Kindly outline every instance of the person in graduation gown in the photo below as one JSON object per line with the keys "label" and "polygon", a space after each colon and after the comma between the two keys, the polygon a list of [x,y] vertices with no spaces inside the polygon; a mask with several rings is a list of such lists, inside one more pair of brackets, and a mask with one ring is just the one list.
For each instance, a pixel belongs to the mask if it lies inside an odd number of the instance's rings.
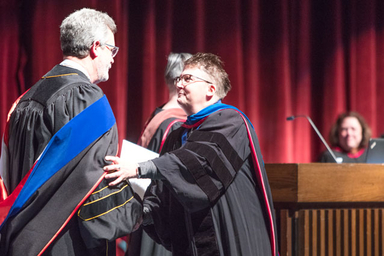
{"label": "person in graduation gown", "polygon": [[[352,111],[349,112],[341,113],[332,127],[330,131],[329,138],[332,152],[334,153],[335,157],[341,159],[343,163],[365,163],[367,156],[367,149],[371,135],[371,130],[364,118],[359,113]],[[324,151],[319,157],[319,162],[325,162],[334,163],[335,161],[332,156],[328,151]]]}
{"label": "person in graduation gown", "polygon": [[117,184],[125,179],[134,177],[150,178],[158,182],[148,188],[144,198],[144,212],[143,227],[153,239],[161,243],[175,255],[228,255],[257,256],[278,255],[277,249],[276,226],[271,193],[257,137],[252,124],[244,114],[236,108],[221,102],[231,87],[230,82],[219,57],[209,53],[197,53],[185,62],[185,69],[176,81],[178,96],[178,102],[188,115],[187,121],[178,129],[172,132],[165,141],[160,157],[149,161],[138,163],[112,156],[105,157],[114,163],[103,168],[110,172],[105,178],[116,179],[109,184]]}
{"label": "person in graduation gown", "polygon": [[110,187],[104,177],[105,155],[116,155],[118,139],[115,117],[102,90],[95,84],[108,80],[108,73],[118,49],[115,45],[114,34],[116,30],[116,24],[108,14],[85,8],[74,12],[64,19],[60,27],[60,39],[64,57],[64,61],[54,67],[16,101],[10,112],[3,140],[1,159],[1,176],[4,187],[8,195],[0,204],[0,255],[115,255],[115,239],[133,231],[140,225],[142,212],[141,198],[135,195],[127,182]]}
{"label": "person in graduation gown", "polygon": [[182,125],[177,121],[186,121],[187,115],[177,102],[177,95],[175,83],[175,79],[179,77],[184,67],[184,62],[193,55],[186,53],[169,53],[167,64],[165,71],[164,77],[168,89],[169,95],[168,101],[154,110],[147,121],[141,134],[138,144],[151,150],[157,152],[159,152],[163,137]]}
{"label": "person in graduation gown", "polygon": [[[191,57],[192,55],[188,53],[170,53],[168,58],[164,76],[166,85],[168,89],[169,95],[168,101],[164,104],[156,108],[147,120],[138,142],[138,145],[145,147],[150,150],[155,152],[159,152],[165,138],[174,130],[180,127],[183,122],[185,122],[187,115],[177,102],[177,96],[175,83],[175,79],[179,77],[184,67],[184,61]],[[164,248],[161,244],[157,243],[144,232],[142,228],[141,228],[130,235],[127,255],[132,256],[150,256],[154,255],[159,256],[164,256],[171,255],[170,251]]]}

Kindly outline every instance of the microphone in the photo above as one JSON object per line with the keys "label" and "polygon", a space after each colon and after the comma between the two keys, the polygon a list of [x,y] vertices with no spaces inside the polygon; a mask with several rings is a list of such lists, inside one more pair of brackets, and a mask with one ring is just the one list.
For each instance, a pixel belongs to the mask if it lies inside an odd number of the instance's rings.
{"label": "microphone", "polygon": [[290,116],[286,118],[286,120],[291,121],[299,117],[302,117],[307,119],[321,140],[336,163],[342,163],[343,159],[340,157],[337,158],[334,154],[332,150],[330,148],[321,134],[318,130],[317,128],[311,119],[311,118],[305,115],[297,115],[295,116]]}

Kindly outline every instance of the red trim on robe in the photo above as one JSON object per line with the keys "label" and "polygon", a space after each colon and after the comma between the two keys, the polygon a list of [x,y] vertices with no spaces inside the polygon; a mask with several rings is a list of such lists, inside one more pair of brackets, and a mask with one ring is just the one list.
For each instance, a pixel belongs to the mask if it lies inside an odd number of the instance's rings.
{"label": "red trim on robe", "polygon": [[144,128],[139,140],[137,144],[142,146],[146,148],[151,140],[154,134],[160,125],[163,121],[169,118],[186,119],[186,115],[184,111],[180,108],[173,108],[171,109],[165,109],[157,114],[151,119],[148,121]]}
{"label": "red trim on robe", "polygon": [[[2,179],[1,178],[0,176],[0,202],[4,201],[8,196],[8,192],[7,191],[4,183]],[[0,221],[1,223],[1,219]]]}
{"label": "red trim on robe", "polygon": [[0,224],[2,224],[9,212],[9,211],[14,203],[19,194],[29,177],[37,162],[38,161],[36,161],[29,171],[24,177],[12,193],[2,201],[1,200],[0,215]]}
{"label": "red trim on robe", "polygon": [[246,126],[250,143],[250,147],[252,152],[254,164],[257,168],[257,171],[255,168],[256,176],[260,178],[259,180],[265,200],[264,200],[268,211],[268,215],[270,223],[271,241],[272,256],[276,256],[277,255],[276,248],[276,237],[274,224],[272,214],[271,206],[270,206],[265,187],[264,180],[255,150],[252,138],[247,122],[244,117],[241,113],[237,111],[243,119],[244,122]]}
{"label": "red trim on robe", "polygon": [[187,120],[183,119],[177,119],[173,121],[168,125],[168,126],[164,133],[159,150],[160,153],[162,149],[162,148],[167,137],[170,130],[175,123],[181,122],[185,122]]}

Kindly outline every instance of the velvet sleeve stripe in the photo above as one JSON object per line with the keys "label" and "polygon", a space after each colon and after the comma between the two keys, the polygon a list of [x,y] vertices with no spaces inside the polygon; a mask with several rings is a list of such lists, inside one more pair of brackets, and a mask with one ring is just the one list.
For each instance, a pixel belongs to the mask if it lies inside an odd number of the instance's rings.
{"label": "velvet sleeve stripe", "polygon": [[228,160],[232,165],[233,168],[237,171],[240,169],[244,162],[244,160],[240,157],[236,151],[228,141],[226,137],[222,134],[220,133],[195,130],[188,139],[188,141],[204,141],[216,143],[220,148]]}
{"label": "velvet sleeve stripe", "polygon": [[108,190],[100,189],[99,191],[92,193],[87,203],[83,204],[79,211],[78,210],[78,215],[82,220],[87,221],[97,218],[106,214],[123,206],[133,199],[134,195],[132,190],[128,183],[122,182],[117,187],[111,188],[110,186]]}
{"label": "velvet sleeve stripe", "polygon": [[[207,145],[199,143],[195,143],[191,142],[185,144],[185,148],[190,150],[203,157],[207,160],[215,174],[223,185],[225,189],[230,185],[236,173],[235,172],[231,173],[231,172],[226,166],[220,157],[218,156],[216,151],[211,147]],[[206,172],[205,173],[205,175],[209,175]],[[212,199],[216,200],[216,198]]]}
{"label": "velvet sleeve stripe", "polygon": [[219,197],[220,193],[219,189],[217,187],[206,173],[205,169],[203,167],[197,159],[192,153],[185,150],[176,150],[171,153],[175,154],[178,157],[191,173],[199,187],[202,189],[207,196],[211,203],[214,199]]}

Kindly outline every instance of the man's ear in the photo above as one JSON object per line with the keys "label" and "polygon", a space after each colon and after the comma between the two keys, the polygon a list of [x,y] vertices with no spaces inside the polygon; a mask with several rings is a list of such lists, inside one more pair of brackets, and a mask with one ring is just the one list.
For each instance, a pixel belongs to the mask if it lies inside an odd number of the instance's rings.
{"label": "man's ear", "polygon": [[101,46],[100,45],[100,41],[95,41],[92,45],[90,49],[90,57],[93,59],[97,58],[99,56],[99,52],[98,51]]}
{"label": "man's ear", "polygon": [[207,95],[208,96],[213,96],[215,94],[216,90],[216,85],[212,84],[209,84]]}

